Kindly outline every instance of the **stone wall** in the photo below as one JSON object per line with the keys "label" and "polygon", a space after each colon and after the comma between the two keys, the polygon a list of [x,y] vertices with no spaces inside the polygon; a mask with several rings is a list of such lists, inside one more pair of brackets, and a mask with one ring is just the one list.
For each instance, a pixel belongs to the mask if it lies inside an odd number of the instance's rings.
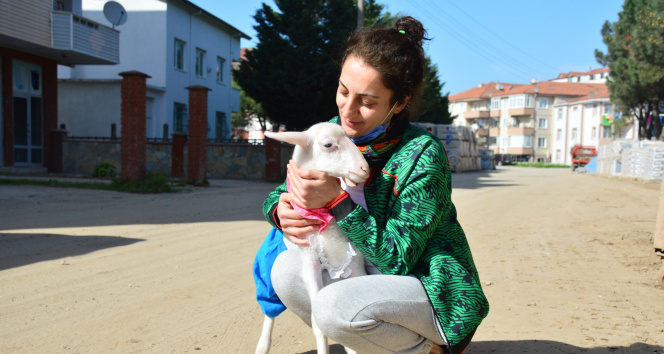
{"label": "stone wall", "polygon": [[[206,178],[211,179],[230,179],[263,180],[265,171],[265,149],[264,145],[240,144],[207,143],[207,163]],[[83,140],[65,139],[63,145],[63,175],[92,176],[95,167],[102,163],[108,163],[116,166],[116,174],[120,177],[121,159],[121,151],[120,141],[96,140]],[[171,161],[172,147],[171,143],[149,142],[146,145],[146,170],[156,172],[171,173]],[[293,147],[289,145],[282,145],[282,173],[285,177],[286,165],[292,154]],[[187,145],[185,145],[185,159],[187,155]],[[185,170],[187,165],[185,160]]]}

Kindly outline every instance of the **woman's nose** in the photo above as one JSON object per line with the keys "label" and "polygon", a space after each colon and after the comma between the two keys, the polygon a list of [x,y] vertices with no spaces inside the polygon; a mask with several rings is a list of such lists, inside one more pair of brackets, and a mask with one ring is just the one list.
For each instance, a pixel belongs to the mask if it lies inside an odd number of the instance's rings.
{"label": "woman's nose", "polygon": [[340,108],[340,112],[343,117],[346,118],[352,117],[354,109],[354,105],[355,106],[353,101],[351,98],[347,98],[342,104]]}

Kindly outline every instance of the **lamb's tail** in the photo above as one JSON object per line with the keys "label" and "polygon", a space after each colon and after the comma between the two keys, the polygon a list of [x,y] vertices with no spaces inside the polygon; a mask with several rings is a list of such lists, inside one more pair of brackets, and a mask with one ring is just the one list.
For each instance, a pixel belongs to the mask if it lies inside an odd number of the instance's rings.
{"label": "lamb's tail", "polygon": [[271,344],[271,337],[275,319],[267,316],[265,316],[264,324],[260,338],[256,349],[255,354],[267,354],[270,348]]}

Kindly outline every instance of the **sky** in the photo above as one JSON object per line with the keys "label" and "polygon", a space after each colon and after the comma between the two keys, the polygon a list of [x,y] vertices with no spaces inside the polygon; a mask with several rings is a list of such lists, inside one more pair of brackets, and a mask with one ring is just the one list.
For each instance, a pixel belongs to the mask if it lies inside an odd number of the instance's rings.
{"label": "sky", "polygon": [[[479,84],[498,81],[505,83],[527,83],[532,79],[543,81],[555,78],[561,73],[576,71],[582,72],[602,67],[595,61],[594,49],[607,51],[600,32],[605,21],[616,22],[624,0],[504,0],[498,1],[476,0],[378,0],[390,14],[410,15],[422,22],[432,41],[425,45],[426,53],[438,68],[439,80],[444,83],[442,94],[454,94],[473,88]],[[273,0],[189,0],[248,35],[252,40],[241,39],[241,47],[255,47],[257,42],[253,16],[264,3],[278,10]]]}

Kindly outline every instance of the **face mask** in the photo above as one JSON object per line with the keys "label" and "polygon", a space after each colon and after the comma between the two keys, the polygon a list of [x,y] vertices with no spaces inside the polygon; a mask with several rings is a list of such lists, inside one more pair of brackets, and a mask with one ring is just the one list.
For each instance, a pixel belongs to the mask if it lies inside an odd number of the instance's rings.
{"label": "face mask", "polygon": [[389,126],[389,121],[383,125],[383,122],[388,119],[391,115],[397,103],[395,103],[384,119],[374,128],[362,136],[355,138],[350,138],[353,143],[358,144],[365,144],[371,141],[381,134],[385,132]]}

